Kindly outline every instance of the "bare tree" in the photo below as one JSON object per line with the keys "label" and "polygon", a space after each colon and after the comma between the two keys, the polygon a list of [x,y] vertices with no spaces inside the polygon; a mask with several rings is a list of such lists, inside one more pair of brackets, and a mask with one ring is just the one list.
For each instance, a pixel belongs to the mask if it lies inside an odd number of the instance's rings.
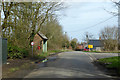
{"label": "bare tree", "polygon": [[87,32],[85,32],[83,38],[84,41],[88,43],[89,39],[93,39],[94,37],[95,36],[91,33]]}
{"label": "bare tree", "polygon": [[[26,40],[26,41],[30,43],[30,42],[34,40],[33,39],[35,35],[38,31],[40,31],[41,28],[44,23],[46,23],[46,19],[47,20],[49,19],[51,15],[56,15],[56,13],[54,12],[61,10],[63,7],[62,3],[54,2],[23,2],[25,3],[21,2],[3,2],[3,7],[2,7],[4,14],[5,17],[2,20],[2,24],[3,36],[7,38],[9,39],[7,40],[12,40],[15,44],[20,43],[17,40],[25,41],[23,40],[24,39],[26,39]],[[19,39],[21,38],[23,37],[24,38],[22,39]],[[28,39],[29,37],[29,40],[27,40]]]}
{"label": "bare tree", "polygon": [[115,27],[105,27],[105,28],[101,30],[100,34],[102,41],[103,39],[104,48],[105,50],[110,51],[117,50],[118,44],[118,28],[114,26]]}

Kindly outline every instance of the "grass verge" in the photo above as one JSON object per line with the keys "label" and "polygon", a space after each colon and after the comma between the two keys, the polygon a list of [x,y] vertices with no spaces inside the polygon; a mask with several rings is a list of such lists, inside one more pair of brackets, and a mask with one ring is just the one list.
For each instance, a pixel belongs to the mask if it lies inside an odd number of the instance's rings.
{"label": "grass verge", "polygon": [[88,52],[99,53],[120,53],[120,51],[82,51],[84,52]]}
{"label": "grass verge", "polygon": [[19,67],[14,67],[16,68],[10,68],[9,70],[10,72],[14,72],[20,69]]}
{"label": "grass verge", "polygon": [[38,59],[42,60],[48,57],[49,56],[54,55],[52,54],[56,54],[62,52],[72,51],[73,50],[69,50],[65,49],[67,50],[61,49],[63,50],[50,50],[47,52],[41,53],[38,55],[34,57],[37,59]]}
{"label": "grass verge", "polygon": [[60,52],[70,51],[68,50],[50,50],[52,51],[48,51],[47,53],[42,53],[36,56],[35,55],[35,59],[32,58],[24,59],[25,58],[21,59],[8,60],[9,64],[5,64],[3,67],[3,78],[11,78],[16,77],[14,78],[23,77],[33,70],[35,67],[36,69],[38,65],[34,63],[40,63],[44,61],[45,63],[45,59],[49,56],[51,56],[51,53],[55,53],[53,55]]}
{"label": "grass verge", "polygon": [[100,59],[98,61],[107,65],[105,66],[108,68],[117,68],[118,70],[119,66],[119,62],[120,58],[119,60],[120,57],[116,56],[118,57],[113,57]]}
{"label": "grass verge", "polygon": [[119,77],[120,75],[120,56],[117,56],[115,57],[103,58],[96,61],[98,62],[102,65],[109,70],[113,70],[117,72],[116,73]]}

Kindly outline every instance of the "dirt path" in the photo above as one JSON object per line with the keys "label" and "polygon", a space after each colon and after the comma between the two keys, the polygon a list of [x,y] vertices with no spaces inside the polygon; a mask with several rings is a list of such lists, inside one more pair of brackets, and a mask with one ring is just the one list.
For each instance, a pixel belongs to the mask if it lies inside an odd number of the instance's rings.
{"label": "dirt path", "polygon": [[2,67],[2,78],[19,78],[23,77],[33,70],[37,65],[36,66],[35,62],[28,59],[21,59],[23,60],[19,59],[14,59],[16,60],[8,60],[7,63],[9,64],[4,64]]}

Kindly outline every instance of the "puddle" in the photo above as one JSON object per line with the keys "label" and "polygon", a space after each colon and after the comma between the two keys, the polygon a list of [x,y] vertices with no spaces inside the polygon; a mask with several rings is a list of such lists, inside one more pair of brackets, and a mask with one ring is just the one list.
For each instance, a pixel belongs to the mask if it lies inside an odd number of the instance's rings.
{"label": "puddle", "polygon": [[47,61],[53,61],[57,59],[59,57],[55,56],[50,57],[46,58],[49,60]]}
{"label": "puddle", "polygon": [[45,59],[41,62],[39,62],[37,63],[38,67],[37,68],[45,67],[49,67],[47,65],[48,62],[54,61],[59,57],[57,56],[52,56],[48,57],[47,59]]}

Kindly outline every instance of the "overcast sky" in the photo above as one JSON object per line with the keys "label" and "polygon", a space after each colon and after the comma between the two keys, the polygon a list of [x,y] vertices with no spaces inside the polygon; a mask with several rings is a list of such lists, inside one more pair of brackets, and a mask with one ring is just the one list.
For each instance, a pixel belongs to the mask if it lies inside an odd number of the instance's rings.
{"label": "overcast sky", "polygon": [[[117,10],[112,2],[68,2],[64,4],[68,5],[67,6],[67,8],[62,12],[63,16],[60,16],[59,19],[60,23],[63,27],[63,31],[67,32],[67,35],[71,38],[69,39],[73,38],[77,38],[80,43],[83,39],[85,32],[89,32],[89,33],[93,34],[96,39],[99,38],[99,34],[100,30],[107,26],[116,26],[118,25],[117,21],[117,17],[114,17],[108,20],[107,21],[93,27],[90,27],[100,22],[104,21],[109,18],[113,16],[112,14],[108,13],[106,10],[111,11],[109,12],[113,11],[111,12],[117,12]],[[103,9],[107,9],[105,10]]]}

